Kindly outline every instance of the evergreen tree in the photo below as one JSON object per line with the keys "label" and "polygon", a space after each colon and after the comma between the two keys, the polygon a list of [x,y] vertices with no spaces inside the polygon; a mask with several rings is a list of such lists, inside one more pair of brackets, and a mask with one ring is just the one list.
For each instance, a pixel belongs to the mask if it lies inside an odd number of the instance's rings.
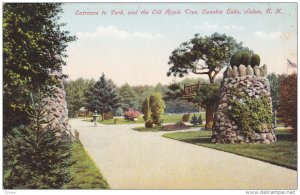
{"label": "evergreen tree", "polygon": [[70,176],[68,172],[68,168],[71,164],[70,159],[70,140],[66,139],[67,135],[62,135],[61,129],[53,127],[52,121],[48,119],[48,114],[45,108],[47,102],[43,100],[45,98],[40,91],[38,93],[31,95],[31,106],[28,114],[30,117],[30,125],[13,128],[11,132],[7,134],[4,140],[4,187],[8,189],[56,189],[61,188],[64,184],[70,180]]}
{"label": "evergreen tree", "polygon": [[126,83],[125,85],[121,86],[121,89],[120,87],[119,91],[121,98],[122,109],[125,111],[129,110],[130,108],[136,110],[138,109],[138,96],[137,94],[130,85]]}
{"label": "evergreen tree", "polygon": [[160,123],[161,117],[161,116],[164,112],[165,106],[165,102],[164,102],[160,93],[154,93],[150,96],[149,103],[151,110],[151,117],[154,124],[158,125]]}
{"label": "evergreen tree", "polygon": [[104,73],[103,72],[100,78],[92,88],[89,94],[89,99],[87,103],[88,109],[91,111],[97,111],[97,112],[102,114],[102,122],[104,119],[104,113],[116,111],[121,105],[120,102],[120,98],[116,88],[111,84],[112,81],[109,82],[105,77]]}
{"label": "evergreen tree", "polygon": [[152,114],[150,112],[149,99],[147,98],[146,97],[142,105],[142,113],[144,114],[143,118],[145,122],[146,121],[150,118],[150,114]]}
{"label": "evergreen tree", "polygon": [[65,62],[64,61],[67,44],[75,40],[75,37],[69,36],[69,32],[63,30],[64,24],[60,23],[59,15],[62,11],[61,4],[57,3],[5,3],[3,6],[3,125],[4,134],[10,131],[11,128],[23,124],[28,124],[29,120],[27,114],[27,109],[30,104],[29,94],[35,89],[47,84],[50,85],[56,84],[57,78],[50,74],[56,71],[60,71]]}

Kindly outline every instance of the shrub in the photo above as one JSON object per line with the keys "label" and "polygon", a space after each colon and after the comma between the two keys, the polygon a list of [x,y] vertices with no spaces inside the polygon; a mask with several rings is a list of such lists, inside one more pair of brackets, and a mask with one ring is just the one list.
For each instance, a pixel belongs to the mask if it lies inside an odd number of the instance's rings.
{"label": "shrub", "polygon": [[184,114],[182,118],[182,122],[189,122],[190,114]]}
{"label": "shrub", "polygon": [[193,125],[197,125],[198,124],[198,120],[195,114],[194,114],[191,121],[189,122],[192,123]]}
{"label": "shrub", "polygon": [[259,66],[260,64],[260,56],[256,54],[253,54],[251,58],[251,66],[254,67],[255,65]]}
{"label": "shrub", "polygon": [[142,106],[142,113],[144,114],[143,118],[145,122],[146,121],[150,118],[150,113],[151,115],[150,111],[149,100],[150,99],[146,98],[145,99]]}
{"label": "shrub", "polygon": [[129,110],[125,112],[124,116],[126,120],[132,121],[135,119],[133,118],[138,118],[140,115],[139,111],[133,110],[134,109],[129,109]]}
{"label": "shrub", "polygon": [[280,87],[280,94],[279,113],[278,111],[279,116],[283,122],[286,126],[290,125],[293,129],[293,131],[292,132],[296,139],[297,137],[297,88],[297,74],[294,74],[290,75],[281,82]]}
{"label": "shrub", "polygon": [[244,51],[243,53],[242,51],[242,64],[246,66],[248,66],[250,64],[251,60],[251,56],[249,52]]}
{"label": "shrub", "polygon": [[165,102],[164,102],[160,93],[154,93],[150,96],[149,103],[151,111],[151,116],[152,120],[155,125],[158,125],[160,120],[161,120],[161,116],[164,112],[165,106]]}
{"label": "shrub", "polygon": [[151,120],[147,120],[145,124],[145,127],[148,128],[152,128],[153,126],[153,121]]}
{"label": "shrub", "polygon": [[198,118],[198,122],[201,126],[203,122],[202,116],[201,118],[201,113]]}
{"label": "shrub", "polygon": [[240,52],[237,52],[233,55],[232,56],[230,61],[230,65],[233,67],[234,66],[240,66],[238,65],[242,64],[242,56]]}
{"label": "shrub", "polygon": [[46,104],[39,99],[32,95],[31,97],[32,102],[29,113],[31,121],[30,125],[26,126],[20,126],[12,129],[11,133],[6,136],[4,140],[4,189],[57,189],[62,187],[66,183],[70,181],[70,177],[68,169],[71,164],[71,155],[70,151],[71,145],[70,140],[63,138],[65,134],[61,129],[51,127],[53,126],[52,121],[48,120],[47,114],[44,109]]}

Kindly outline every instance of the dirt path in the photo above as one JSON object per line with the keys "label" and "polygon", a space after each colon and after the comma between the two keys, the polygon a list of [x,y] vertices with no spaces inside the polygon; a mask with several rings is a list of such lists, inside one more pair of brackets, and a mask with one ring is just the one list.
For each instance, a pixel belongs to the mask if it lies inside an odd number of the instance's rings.
{"label": "dirt path", "polygon": [[162,132],[138,132],[130,129],[133,127],[142,125],[100,125],[94,128],[92,123],[75,119],[70,121],[73,129],[77,129],[80,133],[80,139],[83,145],[99,167],[112,189],[297,189],[297,172],[292,170],[267,163],[207,148],[181,142],[161,137]]}

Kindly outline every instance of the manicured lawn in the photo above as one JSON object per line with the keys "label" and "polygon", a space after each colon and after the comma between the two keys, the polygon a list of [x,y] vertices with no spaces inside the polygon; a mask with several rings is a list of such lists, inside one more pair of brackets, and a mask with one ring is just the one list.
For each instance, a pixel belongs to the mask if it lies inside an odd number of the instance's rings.
{"label": "manicured lawn", "polygon": [[274,164],[286,167],[292,169],[297,170],[297,142],[292,140],[292,136],[290,135],[289,131],[284,129],[276,130],[276,132],[278,141],[276,143],[266,144],[214,144],[210,143],[211,131],[203,131],[185,132],[181,132],[164,134],[163,136],[169,138],[189,143],[207,147],[248,157],[268,162]]}
{"label": "manicured lawn", "polygon": [[[165,114],[167,115],[162,115],[163,124],[164,123],[176,123],[182,120],[182,118],[183,114]],[[140,116],[137,121],[128,121],[123,118],[118,118],[117,120],[117,124],[141,124],[145,123],[142,116]],[[98,118],[98,122],[109,125],[110,124],[114,124],[114,119],[107,120],[101,121],[101,116],[99,120]],[[82,120],[87,121],[89,121],[90,122],[92,118],[85,118]],[[201,113],[202,119],[205,120],[205,113]],[[190,121],[192,118],[193,114],[190,115]],[[196,114],[197,118],[199,115],[200,114]]]}
{"label": "manicured lawn", "polygon": [[131,129],[142,132],[154,132],[163,131],[162,128],[163,127],[159,127],[147,128],[144,126],[140,126],[142,127],[136,127]]}
{"label": "manicured lawn", "polygon": [[69,170],[71,174],[72,179],[70,183],[66,184],[65,184],[64,188],[67,189],[109,189],[109,186],[107,182],[91,158],[84,149],[81,143],[75,142],[73,143],[72,144],[72,159],[75,163],[71,166]]}

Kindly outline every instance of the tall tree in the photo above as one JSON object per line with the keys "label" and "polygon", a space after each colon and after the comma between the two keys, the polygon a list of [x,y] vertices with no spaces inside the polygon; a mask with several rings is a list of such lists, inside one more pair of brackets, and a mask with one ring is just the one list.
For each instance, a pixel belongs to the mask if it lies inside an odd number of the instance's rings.
{"label": "tall tree", "polygon": [[31,95],[31,104],[28,110],[28,112],[30,119],[30,125],[26,126],[21,126],[13,128],[12,130],[4,140],[4,187],[8,189],[56,189],[60,188],[71,179],[67,168],[71,165],[70,156],[70,140],[62,138],[61,133],[66,134],[61,129],[54,125],[54,121],[49,119],[46,107],[47,103],[46,97],[50,95],[45,96],[45,92],[39,90]]}
{"label": "tall tree", "polygon": [[[248,48],[243,48],[242,43],[238,43],[233,37],[223,34],[215,33],[210,36],[206,36],[200,37],[198,33],[190,41],[182,43],[179,47],[174,50],[169,58],[168,64],[171,65],[168,72],[167,71],[167,76],[177,76],[182,77],[187,74],[191,73],[199,75],[208,75],[210,83],[214,83],[216,77],[223,67],[228,66],[230,61],[230,57],[238,50],[243,50],[251,52]],[[214,109],[214,104],[210,104],[212,105],[206,107],[206,120],[213,119]],[[206,128],[211,128],[212,121],[207,121]]]}
{"label": "tall tree", "polygon": [[278,110],[279,109],[280,99],[280,83],[288,76],[284,74],[279,75],[279,74],[272,73],[267,76],[267,77],[270,83],[270,88],[272,100],[272,105],[274,110]]}
{"label": "tall tree", "polygon": [[63,58],[67,57],[65,53],[66,49],[68,43],[75,40],[75,36],[69,36],[69,32],[61,29],[65,24],[59,23],[59,18],[58,14],[62,12],[61,4],[57,3],[5,3],[3,6],[3,127],[5,135],[12,127],[30,122],[26,111],[30,104],[29,94],[35,89],[47,84],[51,85],[56,84],[58,79],[52,73],[56,71],[60,71],[63,65],[65,65]]}
{"label": "tall tree", "polygon": [[294,131],[293,131],[296,136],[297,134],[297,84],[297,74],[293,73],[295,74],[288,75],[288,77],[283,80],[280,85],[280,98],[279,111],[279,115],[285,124],[286,125],[291,125]]}
{"label": "tall tree", "polygon": [[95,81],[92,79],[88,80],[88,79],[79,78],[73,81],[71,80],[67,82],[65,82],[66,95],[67,105],[69,116],[70,117],[72,118],[76,116],[76,114],[80,108],[85,106],[87,102],[86,92],[95,84]]}
{"label": "tall tree", "polygon": [[119,95],[120,93],[121,99],[122,109],[125,111],[129,110],[131,108],[135,110],[139,109],[138,108],[138,96],[136,92],[133,89],[128,83],[127,83],[122,86],[121,86],[119,90]]}
{"label": "tall tree", "polygon": [[149,103],[151,111],[151,117],[154,124],[158,125],[160,123],[161,117],[161,116],[164,112],[165,106],[165,102],[164,102],[160,93],[154,92],[156,93],[151,94],[150,98],[149,99]]}
{"label": "tall tree", "polygon": [[151,112],[150,110],[149,99],[147,98],[146,97],[142,105],[142,113],[144,114],[143,118],[145,122],[146,121],[150,118],[150,112]]}
{"label": "tall tree", "polygon": [[111,84],[112,81],[109,82],[105,77],[104,73],[102,73],[102,75],[96,83],[91,89],[89,97],[89,100],[87,105],[89,110],[94,111],[96,111],[102,114],[102,122],[104,119],[104,115],[106,112],[110,112],[114,111],[120,107],[121,107],[120,101],[121,99],[118,93],[116,88]]}

